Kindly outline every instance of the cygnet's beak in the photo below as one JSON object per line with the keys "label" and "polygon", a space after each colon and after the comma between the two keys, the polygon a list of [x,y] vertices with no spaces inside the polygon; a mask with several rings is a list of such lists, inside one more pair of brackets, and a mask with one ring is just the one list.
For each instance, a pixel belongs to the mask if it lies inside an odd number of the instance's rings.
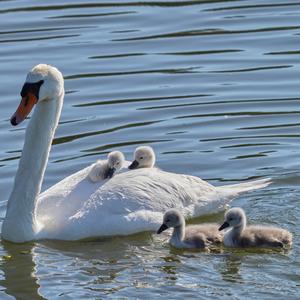
{"label": "cygnet's beak", "polygon": [[157,232],[157,234],[159,234],[169,228],[168,227],[167,225],[163,223],[160,227]]}
{"label": "cygnet's beak", "polygon": [[109,167],[105,175],[105,178],[112,178],[116,170],[117,169],[113,168]]}
{"label": "cygnet's beak", "polygon": [[39,90],[41,85],[42,85],[43,81],[41,79],[41,81],[34,83],[25,83],[22,89],[21,94],[22,98],[20,103],[16,111],[13,115],[10,120],[12,125],[15,126],[21,123],[28,115],[31,111],[33,107],[38,101]]}
{"label": "cygnet's beak", "polygon": [[131,169],[135,169],[139,166],[139,162],[136,160],[134,160],[128,168]]}
{"label": "cygnet's beak", "polygon": [[219,228],[218,230],[220,231],[230,226],[228,222],[225,221]]}

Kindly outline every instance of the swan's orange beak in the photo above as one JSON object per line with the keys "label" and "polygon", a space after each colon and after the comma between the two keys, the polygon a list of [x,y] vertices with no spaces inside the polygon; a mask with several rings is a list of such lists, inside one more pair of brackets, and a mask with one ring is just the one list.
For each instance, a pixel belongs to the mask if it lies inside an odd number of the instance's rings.
{"label": "swan's orange beak", "polygon": [[36,96],[32,93],[28,92],[28,94],[23,97],[16,111],[11,118],[11,120],[10,120],[12,125],[15,126],[21,123],[28,115],[31,111],[33,107],[37,102],[38,100]]}

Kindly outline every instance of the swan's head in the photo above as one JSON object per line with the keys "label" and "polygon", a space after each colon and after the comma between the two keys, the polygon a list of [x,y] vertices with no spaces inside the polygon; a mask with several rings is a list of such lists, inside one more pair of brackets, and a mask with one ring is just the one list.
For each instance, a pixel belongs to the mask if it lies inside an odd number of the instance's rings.
{"label": "swan's head", "polygon": [[122,152],[118,151],[114,151],[109,153],[107,158],[108,160],[108,168],[109,166],[107,173],[105,177],[107,178],[111,178],[115,172],[121,168],[125,160],[125,158]]}
{"label": "swan's head", "polygon": [[128,168],[130,169],[143,168],[151,168],[154,166],[155,162],[155,154],[153,150],[150,146],[143,146],[136,148],[136,149],[134,153],[134,160]]}
{"label": "swan's head", "polygon": [[183,215],[176,209],[169,209],[164,215],[163,219],[163,223],[160,227],[157,232],[157,234],[159,234],[169,228],[174,227],[181,227],[185,222]]}
{"label": "swan's head", "polygon": [[27,75],[26,80],[23,86],[21,91],[21,95],[22,99],[19,106],[14,114],[11,118],[11,124],[15,126],[21,123],[28,115],[32,109],[34,105],[40,103],[44,101],[54,101],[58,99],[64,92],[64,82],[63,77],[60,71],[56,68],[49,65],[43,64],[39,64],[32,69]]}
{"label": "swan's head", "polygon": [[238,208],[232,208],[225,213],[224,223],[220,226],[219,231],[220,231],[228,227],[237,227],[244,226],[246,223],[246,217],[245,213],[243,209],[236,207]]}

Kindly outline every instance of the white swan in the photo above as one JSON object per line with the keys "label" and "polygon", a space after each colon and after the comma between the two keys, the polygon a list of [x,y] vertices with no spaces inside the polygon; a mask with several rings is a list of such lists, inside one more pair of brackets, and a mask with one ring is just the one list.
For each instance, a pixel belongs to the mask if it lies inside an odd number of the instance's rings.
{"label": "white swan", "polygon": [[119,151],[113,151],[113,152],[108,153],[107,160],[99,160],[94,164],[93,165],[88,175],[89,179],[93,182],[95,182],[106,179],[111,178],[114,174],[117,171],[121,169],[125,161],[125,159],[123,153]]}
{"label": "white swan", "polygon": [[137,148],[136,149],[134,153],[134,159],[133,161],[128,168],[130,169],[143,168],[151,168],[154,166],[155,162],[155,154],[153,149],[149,146],[141,146]]}
{"label": "white swan", "polygon": [[292,234],[288,231],[284,229],[272,226],[263,226],[259,225],[253,226],[246,226],[246,217],[245,213],[243,209],[236,207],[238,208],[233,208],[227,211],[225,215],[225,221],[218,230],[222,230],[228,227],[233,227],[225,233],[224,238],[224,245],[231,247],[278,247],[291,246],[292,242]]}
{"label": "white swan", "polygon": [[22,99],[19,107],[11,119],[13,125],[19,124],[28,114],[36,102],[36,107],[26,130],[24,147],[15,179],[13,189],[8,201],[6,213],[2,228],[2,237],[7,240],[17,242],[44,239],[76,240],[94,237],[114,235],[125,235],[143,231],[156,230],[160,224],[163,214],[168,208],[179,207],[185,216],[192,217],[213,212],[222,209],[234,197],[243,192],[265,187],[270,183],[269,179],[264,179],[246,183],[220,187],[215,187],[197,177],[177,174],[162,171],[155,168],[145,168],[119,173],[109,180],[93,183],[88,180],[89,167],[71,175],[40,194],[41,187],[52,141],[59,119],[63,102],[64,92],[64,83],[62,75],[57,69],[48,65],[40,64],[33,68],[28,74],[21,93]]}
{"label": "white swan", "polygon": [[177,248],[199,248],[203,249],[208,247],[211,245],[216,245],[221,244],[223,239],[222,235],[218,230],[218,224],[214,223],[206,223],[195,225],[185,226],[185,220],[179,210],[175,209],[170,209],[165,213],[163,218],[163,222],[157,232],[159,234],[169,228],[173,227],[173,233],[171,238],[169,242],[173,246]]}

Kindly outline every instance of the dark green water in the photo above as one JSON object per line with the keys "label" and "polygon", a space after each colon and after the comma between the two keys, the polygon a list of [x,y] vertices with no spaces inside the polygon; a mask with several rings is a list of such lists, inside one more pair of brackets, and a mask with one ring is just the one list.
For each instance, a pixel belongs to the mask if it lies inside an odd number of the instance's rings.
{"label": "dark green water", "polygon": [[[182,252],[171,249],[167,242],[167,236],[153,236],[146,234],[125,238],[115,238],[91,242],[42,242],[17,245],[0,241],[0,299],[71,299],[136,298],[249,299],[299,299],[300,271],[299,251],[300,135],[300,1],[293,0],[239,1],[57,1],[0,1],[0,80],[1,84],[0,117],[0,214],[2,223],[22,147],[26,122],[16,129],[11,127],[9,120],[19,101],[19,94],[28,70],[39,62],[56,65],[64,74],[67,93],[60,123],[54,142],[43,185],[44,189],[100,158],[104,158],[109,151],[119,149],[130,159],[136,146],[142,144],[152,145],[157,153],[157,165],[162,169],[199,176],[215,185],[238,182],[258,176],[274,177],[274,184],[268,188],[242,196],[232,202],[233,206],[243,206],[252,222],[279,225],[294,232],[294,245],[290,252],[247,252],[225,249],[220,252]],[[222,221],[222,213],[197,220]]]}

